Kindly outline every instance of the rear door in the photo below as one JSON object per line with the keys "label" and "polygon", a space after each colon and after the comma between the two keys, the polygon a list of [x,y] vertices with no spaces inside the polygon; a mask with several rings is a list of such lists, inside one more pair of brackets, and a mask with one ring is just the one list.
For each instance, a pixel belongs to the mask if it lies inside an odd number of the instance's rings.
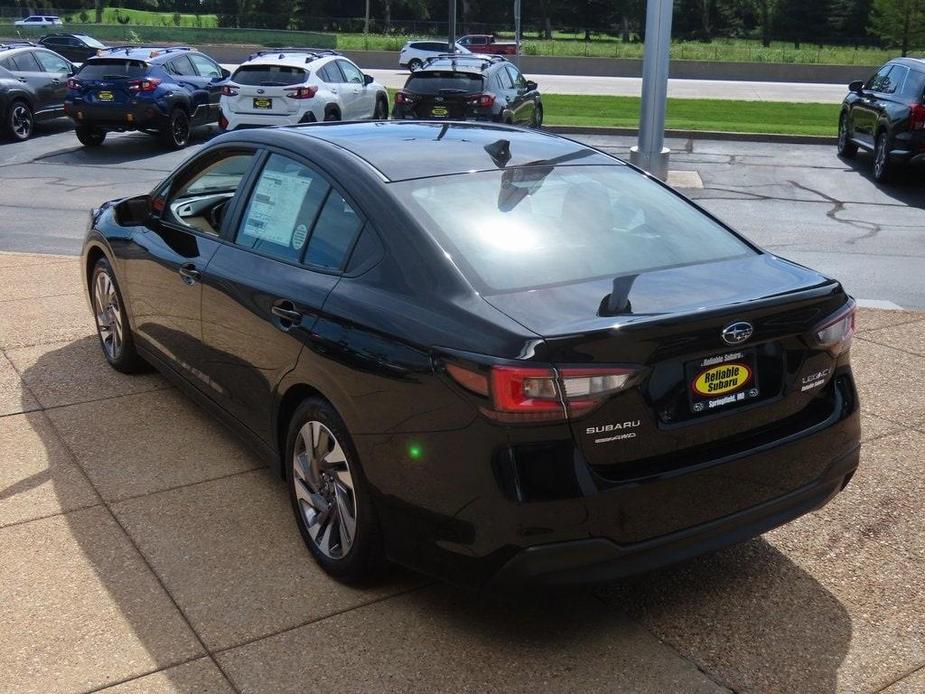
{"label": "rear door", "polygon": [[365,84],[363,73],[352,63],[344,59],[336,59],[336,63],[344,78],[344,82],[341,86],[340,93],[344,111],[342,115],[344,120],[358,120],[370,118],[374,107],[374,102],[368,103],[368,89]]}
{"label": "rear door", "polygon": [[852,122],[854,135],[858,140],[872,148],[874,144],[875,130],[879,115],[883,107],[881,101],[883,90],[890,85],[890,74],[894,67],[894,64],[887,64],[871,77],[865,85],[861,96],[855,104],[852,110]]}
{"label": "rear door", "polygon": [[73,70],[73,66],[65,59],[51,51],[43,50],[37,50],[34,55],[43,69],[50,77],[50,88],[53,100],[51,106],[55,110],[62,110],[67,93],[67,81]]}
{"label": "rear door", "polygon": [[269,153],[246,198],[242,201],[232,230],[210,263],[206,274],[202,308],[204,337],[212,360],[207,367],[213,395],[227,410],[265,440],[274,442],[271,428],[272,404],[279,381],[294,367],[331,290],[336,285],[342,265],[364,223],[356,209],[322,173],[307,162],[275,151]]}
{"label": "rear door", "polygon": [[[182,54],[164,63],[164,68],[172,77],[174,82],[180,86],[188,95],[190,103],[192,122],[197,125],[211,122],[213,113],[212,97],[210,91],[210,79],[202,78],[192,63],[188,54]],[[218,93],[220,97],[220,88]]]}

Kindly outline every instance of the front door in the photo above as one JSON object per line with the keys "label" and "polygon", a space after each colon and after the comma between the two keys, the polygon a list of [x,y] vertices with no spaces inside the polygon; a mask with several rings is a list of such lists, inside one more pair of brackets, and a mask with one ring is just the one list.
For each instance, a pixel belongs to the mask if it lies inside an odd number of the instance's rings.
{"label": "front door", "polygon": [[226,213],[255,155],[253,150],[236,148],[214,151],[195,160],[164,184],[152,197],[153,214],[150,221],[133,234],[131,246],[117,252],[123,260],[125,284],[134,324],[133,329],[139,342],[158,353],[178,372],[200,388],[207,389],[207,380],[202,369],[203,361],[201,319],[202,277],[205,269],[221,244],[220,237]]}
{"label": "front door", "polygon": [[67,95],[67,81],[73,70],[73,66],[65,59],[51,51],[37,50],[34,55],[50,80],[50,87],[51,101],[48,105],[49,110],[63,110],[64,102]]}
{"label": "front door", "polygon": [[889,75],[893,68],[893,64],[888,64],[883,67],[865,84],[862,94],[852,108],[852,127],[854,137],[861,142],[873,148],[877,122],[881,108],[880,98],[884,85],[888,85],[890,79]]}
{"label": "front door", "polygon": [[219,249],[209,264],[204,281],[202,308],[204,340],[211,360],[206,369],[215,395],[225,409],[271,445],[275,444],[272,428],[272,410],[277,388],[284,376],[294,368],[330,293],[339,279],[343,263],[364,223],[352,207],[321,173],[306,163],[275,152],[269,155],[246,200],[241,202],[234,228],[228,230],[228,242]]}

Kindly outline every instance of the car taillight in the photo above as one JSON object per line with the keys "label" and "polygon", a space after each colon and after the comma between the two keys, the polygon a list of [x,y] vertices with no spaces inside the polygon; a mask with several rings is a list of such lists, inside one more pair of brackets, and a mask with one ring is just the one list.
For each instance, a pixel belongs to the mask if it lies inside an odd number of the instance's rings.
{"label": "car taillight", "polygon": [[67,88],[70,90],[77,90],[81,87],[80,83],[77,79],[73,78],[69,78],[67,81]]}
{"label": "car taillight", "polygon": [[294,99],[309,99],[314,97],[317,92],[317,86],[302,86],[300,87],[285,89],[286,97]]}
{"label": "car taillight", "polygon": [[514,366],[492,366],[487,374],[452,364],[447,364],[447,373],[458,383],[466,389],[491,399],[491,406],[481,408],[482,413],[494,420],[513,423],[562,420],[579,417],[593,410],[606,398],[631,384],[637,371],[633,369],[599,367],[587,368],[529,368]]}
{"label": "car taillight", "polygon": [[919,103],[915,103],[910,106],[910,129],[915,130],[925,129],[925,105]]}
{"label": "car taillight", "polygon": [[395,93],[394,99],[395,105],[409,104],[414,102],[414,98],[410,95],[404,92],[400,91]]}
{"label": "car taillight", "polygon": [[849,349],[852,337],[855,332],[856,302],[849,300],[848,304],[819,326],[813,329],[811,339],[817,346],[828,350],[834,356],[838,356]]}
{"label": "car taillight", "polygon": [[146,78],[141,80],[133,80],[128,83],[128,91],[136,93],[146,93],[155,91],[161,80],[158,78]]}
{"label": "car taillight", "polygon": [[221,92],[222,96],[229,96],[229,97],[238,95],[239,91],[238,87],[228,85],[224,85]]}
{"label": "car taillight", "polygon": [[469,105],[484,108],[489,108],[494,105],[496,97],[494,93],[484,93],[475,96],[469,99]]}

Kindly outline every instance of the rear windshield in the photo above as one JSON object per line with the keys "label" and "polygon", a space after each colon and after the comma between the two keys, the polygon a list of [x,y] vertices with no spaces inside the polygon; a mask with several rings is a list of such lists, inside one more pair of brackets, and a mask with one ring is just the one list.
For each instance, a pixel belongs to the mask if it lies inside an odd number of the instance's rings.
{"label": "rear windshield", "polygon": [[93,38],[89,36],[85,35],[75,35],[75,37],[81,40],[85,44],[89,47],[98,48],[105,48],[104,44]]}
{"label": "rear windshield", "polygon": [[420,94],[437,94],[442,92],[477,93],[483,91],[483,77],[478,74],[453,72],[449,71],[444,72],[434,71],[433,72],[415,73],[409,78],[405,86],[406,90]]}
{"label": "rear windshield", "polygon": [[308,70],[296,67],[276,65],[249,65],[238,68],[232,76],[231,80],[239,85],[250,86],[285,86],[304,83],[308,77]]}
{"label": "rear windshield", "polygon": [[397,182],[390,186],[479,290],[487,294],[636,274],[663,268],[721,260],[757,253],[753,248],[673,193],[625,166],[536,166]]}
{"label": "rear windshield", "polygon": [[77,74],[81,79],[94,80],[114,79],[123,78],[136,79],[144,77],[147,71],[147,64],[142,61],[122,59],[104,58],[89,61],[84,64]]}

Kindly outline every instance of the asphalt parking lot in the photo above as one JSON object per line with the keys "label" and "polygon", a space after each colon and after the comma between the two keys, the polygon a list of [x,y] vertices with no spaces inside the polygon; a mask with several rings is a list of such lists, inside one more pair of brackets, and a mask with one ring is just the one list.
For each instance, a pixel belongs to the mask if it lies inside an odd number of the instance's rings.
{"label": "asphalt parking lot", "polygon": [[[919,692],[925,690],[925,414],[925,312],[862,309],[852,352],[862,401],[864,440],[861,468],[848,489],[824,509],[755,540],[681,565],[600,588],[516,596],[470,594],[400,570],[375,590],[346,588],[325,577],[311,560],[292,521],[285,489],[231,436],[157,376],[124,377],[105,366],[79,285],[76,258],[88,207],[104,199],[147,190],[187,154],[165,154],[144,134],[116,137],[98,152],[77,149],[70,131],[58,131],[23,145],[0,145],[0,344],[0,631],[0,692],[86,692],[111,687],[117,692],[450,691],[804,692]],[[923,185],[911,177],[890,189],[875,189],[865,167],[847,167],[826,148],[719,142],[675,142],[672,166],[686,193],[766,247],[833,273],[861,299],[925,308]],[[623,153],[629,140],[586,138]]]}

